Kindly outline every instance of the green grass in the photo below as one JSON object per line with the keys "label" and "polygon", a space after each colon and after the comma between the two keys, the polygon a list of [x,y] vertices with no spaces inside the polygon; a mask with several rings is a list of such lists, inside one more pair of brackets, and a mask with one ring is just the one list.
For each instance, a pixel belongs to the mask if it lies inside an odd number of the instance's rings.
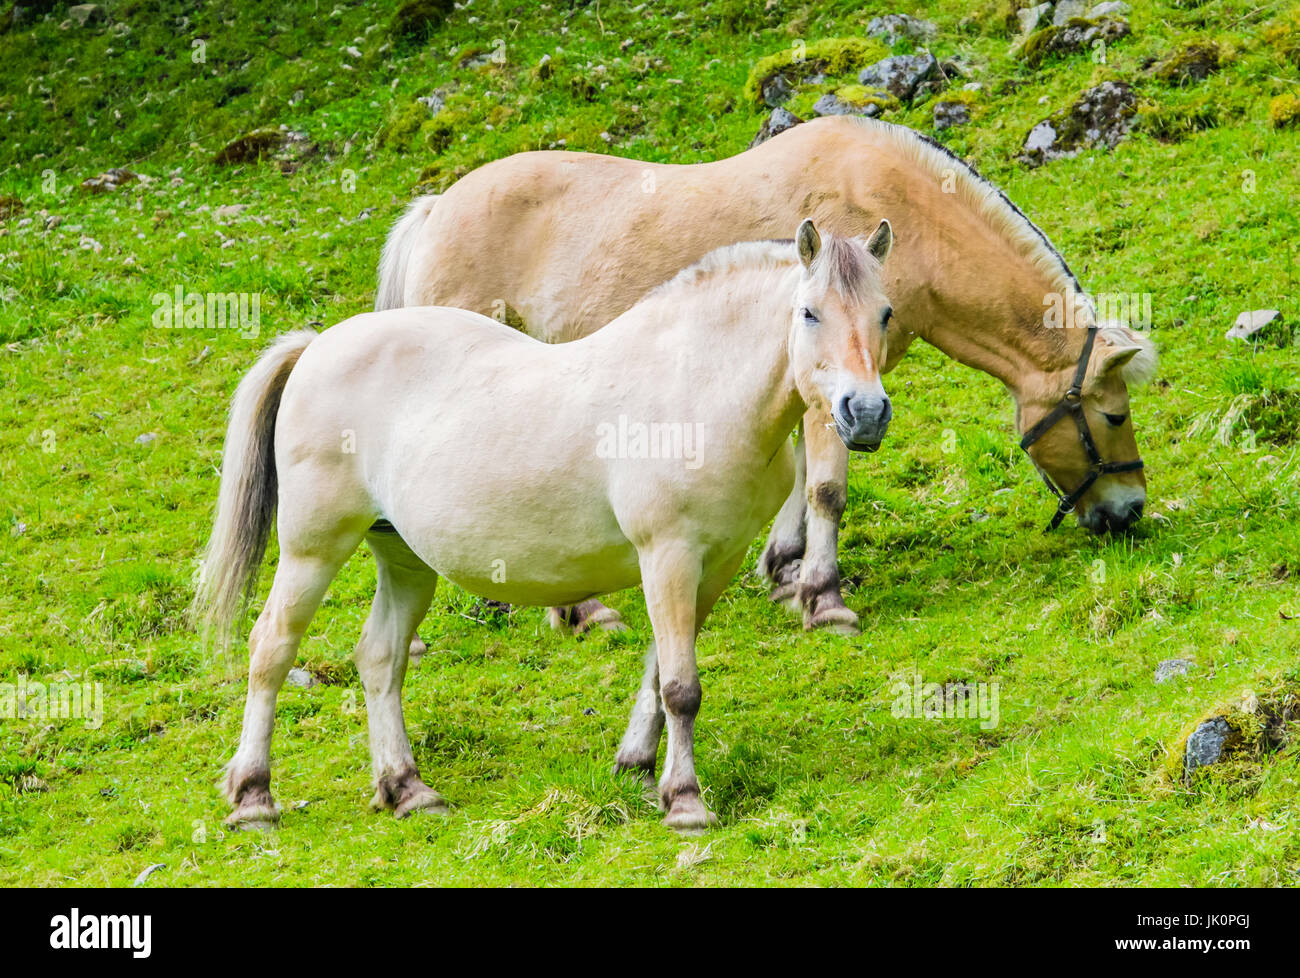
{"label": "green grass", "polygon": [[[1294,685],[1297,675],[1300,348],[1226,343],[1222,336],[1242,309],[1277,308],[1296,322],[1298,130],[1271,126],[1269,100],[1300,89],[1292,4],[1142,4],[1102,65],[1081,53],[1032,70],[1011,58],[999,15],[944,0],[919,12],[940,24],[935,55],[962,58],[984,87],[978,120],[939,137],[973,161],[1050,234],[1086,285],[1097,291],[1151,292],[1163,364],[1158,384],[1134,393],[1133,413],[1149,479],[1148,520],[1128,539],[1040,533],[1052,502],[1015,448],[1010,407],[998,384],[918,345],[886,383],[898,411],[886,452],[854,460],[841,554],[848,603],[863,616],[859,639],[802,633],[749,573],[726,593],[699,642],[705,698],[697,747],[702,783],[723,827],[701,839],[674,837],[632,784],[608,774],[651,632],[638,593],[613,597],[632,631],[574,639],[552,633],[538,608],[480,625],[465,594],[444,588],[422,632],[432,650],[406,680],[407,723],[424,777],[454,804],[447,820],[370,815],[364,701],[349,655],[370,600],[373,562],[359,552],[332,588],[299,659],[322,683],[282,693],[272,760],[283,826],[271,835],[224,835],[217,779],[238,738],[247,654],[202,652],[183,615],[211,512],[228,397],[269,336],[311,322],[327,324],[369,307],[382,235],[418,183],[437,187],[507,152],[561,145],[662,161],[708,160],[744,149],[764,116],[743,95],[752,66],[803,41],[858,36],[889,4],[826,3],[537,6],[485,0],[452,14],[424,46],[387,36],[398,3],[225,7],[143,0],[105,5],[129,30],[60,28],[64,10],[0,36],[0,197],[18,197],[22,210],[0,221],[0,471],[5,509],[0,535],[0,680],[101,682],[105,721],[0,719],[0,884],[127,885],[149,864],[166,863],[148,884],[514,884],[1295,885],[1300,876],[1296,744],[1183,784],[1168,759],[1205,713]],[[1103,78],[1129,80],[1161,115],[1118,147],[1028,170],[1013,161],[1029,128]],[[153,296],[176,289],[262,293],[262,335],[152,328]],[[894,718],[890,684],[915,670],[928,682],[998,682],[1001,724]],[[290,173],[270,162],[218,168],[211,159],[237,135],[280,124],[306,133],[321,150]],[[1159,84],[1143,71],[1190,33],[1215,39],[1224,53],[1220,72],[1186,89]],[[81,191],[80,181],[121,165],[150,178],[101,195]],[[924,98],[885,117],[928,131],[933,105]],[[1154,686],[1155,664],[1179,656],[1196,661],[1188,677]],[[446,114],[432,120],[411,106],[447,86]],[[459,68],[468,54],[500,49],[505,62]],[[219,223],[212,212],[233,203],[248,209]]]}

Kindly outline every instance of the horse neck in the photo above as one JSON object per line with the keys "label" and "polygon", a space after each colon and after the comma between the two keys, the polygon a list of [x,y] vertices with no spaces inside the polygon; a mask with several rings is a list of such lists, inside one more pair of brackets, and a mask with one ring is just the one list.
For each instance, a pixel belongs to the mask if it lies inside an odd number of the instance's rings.
{"label": "horse neck", "polygon": [[[1014,391],[1022,390],[1024,380],[1041,378],[1071,364],[1081,347],[1080,330],[1054,330],[1043,326],[1044,296],[1061,291],[1062,271],[1051,260],[1041,265],[1022,253],[1023,245],[1012,238],[1020,231],[1037,235],[1024,217],[1008,212],[1008,227],[998,228],[964,192],[965,185],[952,192],[949,173],[938,174],[901,152],[892,130],[825,126],[821,130],[838,163],[831,182],[861,187],[861,172],[873,173],[859,205],[871,218],[859,233],[866,233],[880,216],[889,217],[898,230],[894,249],[885,265],[885,292],[890,296],[900,326],[914,333],[958,361],[992,375]],[[794,169],[795,180],[807,179]]]}
{"label": "horse neck", "polygon": [[751,424],[743,436],[766,459],[775,454],[807,408],[796,388],[788,350],[793,296],[798,273],[796,265],[783,266],[742,267],[713,272],[698,281],[653,294],[582,342],[606,348],[603,355],[623,360],[631,350],[654,344],[647,357],[649,370],[682,370],[678,353],[685,352],[693,393],[707,392],[720,402],[716,405],[720,418],[746,419]]}
{"label": "horse neck", "polygon": [[1062,291],[1058,276],[1050,275],[1004,241],[977,241],[940,232],[913,242],[911,253],[891,255],[891,261],[901,273],[891,294],[896,310],[907,312],[902,325],[955,360],[992,375],[1017,395],[1073,364],[1082,341],[1082,330],[1050,329],[1044,325],[1045,297]]}

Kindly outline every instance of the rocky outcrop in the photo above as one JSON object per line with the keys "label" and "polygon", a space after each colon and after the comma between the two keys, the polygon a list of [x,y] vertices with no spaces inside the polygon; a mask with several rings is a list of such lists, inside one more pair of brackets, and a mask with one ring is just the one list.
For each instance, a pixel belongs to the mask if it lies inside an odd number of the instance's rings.
{"label": "rocky outcrop", "polygon": [[868,36],[882,40],[886,43],[892,45],[903,39],[911,40],[920,43],[928,43],[937,35],[938,29],[933,22],[905,14],[890,14],[873,18],[868,24],[867,30]]}
{"label": "rocky outcrop", "polygon": [[751,149],[778,134],[800,124],[805,121],[782,107],[776,107],[764,121],[758,132],[750,144]]}
{"label": "rocky outcrop", "polygon": [[1220,66],[1220,51],[1217,43],[1211,40],[1190,40],[1182,43],[1165,58],[1150,69],[1149,74],[1153,79],[1169,84],[1183,86],[1203,81],[1211,74],[1218,71]]}
{"label": "rocky outcrop", "polygon": [[1015,56],[1029,66],[1036,68],[1051,56],[1065,56],[1082,51],[1090,51],[1098,41],[1108,44],[1128,36],[1131,32],[1128,22],[1120,18],[1105,17],[1098,19],[1074,18],[1061,25],[1053,25],[1037,30],[1025,37],[1015,49]]}
{"label": "rocky outcrop", "polygon": [[902,102],[910,102],[928,82],[941,82],[938,62],[927,50],[916,54],[895,56],[884,59],[862,70],[859,75],[859,83],[866,88],[883,89]]}
{"label": "rocky outcrop", "polygon": [[1077,155],[1082,149],[1097,147],[1112,149],[1131,132],[1136,122],[1137,100],[1131,86],[1122,82],[1107,81],[1082,93],[1078,100],[1066,110],[1055,114],[1035,125],[1027,136],[1019,160],[1034,167],[1056,159]]}

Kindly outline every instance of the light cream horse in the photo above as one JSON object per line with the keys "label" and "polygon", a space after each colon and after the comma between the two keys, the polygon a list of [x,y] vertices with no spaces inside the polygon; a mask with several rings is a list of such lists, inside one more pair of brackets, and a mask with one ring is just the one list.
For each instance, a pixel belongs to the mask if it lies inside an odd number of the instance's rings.
{"label": "light cream horse", "polygon": [[[755,242],[720,249],[684,271],[597,333],[573,344],[546,345],[476,313],[448,308],[413,308],[356,316],[320,334],[298,331],[280,339],[244,377],[232,404],[215,526],[204,563],[198,604],[207,625],[226,634],[257,571],[275,510],[280,556],[269,597],[250,635],[249,687],[242,734],[225,783],[234,825],[258,825],[278,817],[270,791],[269,749],[276,697],[326,587],[364,538],[376,555],[378,590],[355,654],[366,697],[377,808],[443,810],[445,802],[419,779],[400,704],[409,644],[432,599],[439,574],[487,598],[532,605],[565,605],[642,583],[656,643],[646,673],[661,675],[669,743],[658,794],[671,827],[698,830],[715,820],[699,798],[692,734],[701,696],[694,651],[696,633],[753,540],[789,493],[795,473],[789,435],[810,404],[834,409],[840,435],[848,445],[877,445],[887,424],[888,404],[878,374],[889,304],[880,286],[880,265],[893,240],[886,222],[866,241],[820,236],[807,220],[793,242]],[[619,767],[652,772],[663,718],[657,696],[639,699]],[[693,425],[691,451],[657,448],[624,433],[633,425]]]}
{"label": "light cream horse", "polygon": [[[608,156],[563,152],[529,152],[497,161],[467,175],[442,196],[420,198],[394,227],[384,248],[376,309],[440,302],[480,311],[553,343],[584,337],[636,302],[646,290],[722,243],[778,236],[807,214],[835,234],[863,235],[886,216],[903,230],[885,281],[896,312],[889,324],[886,372],[894,367],[918,335],[950,356],[1002,380],[1016,403],[1019,431],[1027,433],[1061,403],[1071,385],[1090,330],[1052,327],[1050,312],[1065,325],[1093,326],[1095,314],[1069,269],[1041,231],[968,165],[911,129],[871,120],[837,117],[809,121],[733,158],[697,165],[661,165]],[[846,503],[847,453],[816,408],[804,422],[797,485],[772,527],[759,567],[773,583],[772,598],[802,603],[804,626],[856,632],[857,617],[842,600],[836,555],[839,523]],[[1033,460],[1059,487],[1083,526],[1096,531],[1124,529],[1142,514],[1146,484],[1141,470],[1100,471],[1070,424],[1055,424],[1027,448]],[[1142,380],[1155,366],[1148,338],[1124,328],[1102,328],[1088,350],[1081,406],[1100,460],[1131,464],[1137,457],[1126,384]],[[617,621],[617,613],[592,600],[564,613],[575,626]]]}

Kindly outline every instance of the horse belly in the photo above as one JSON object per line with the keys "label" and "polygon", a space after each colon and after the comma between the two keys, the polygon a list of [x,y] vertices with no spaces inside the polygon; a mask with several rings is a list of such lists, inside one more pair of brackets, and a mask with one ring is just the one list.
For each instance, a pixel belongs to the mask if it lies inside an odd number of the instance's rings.
{"label": "horse belly", "polygon": [[410,547],[443,577],[478,596],[514,604],[543,606],[572,604],[593,596],[633,587],[641,581],[636,548],[623,536],[613,518],[577,505],[562,508],[540,502],[545,493],[514,506],[507,499],[485,506],[448,495],[417,521],[392,520]]}

